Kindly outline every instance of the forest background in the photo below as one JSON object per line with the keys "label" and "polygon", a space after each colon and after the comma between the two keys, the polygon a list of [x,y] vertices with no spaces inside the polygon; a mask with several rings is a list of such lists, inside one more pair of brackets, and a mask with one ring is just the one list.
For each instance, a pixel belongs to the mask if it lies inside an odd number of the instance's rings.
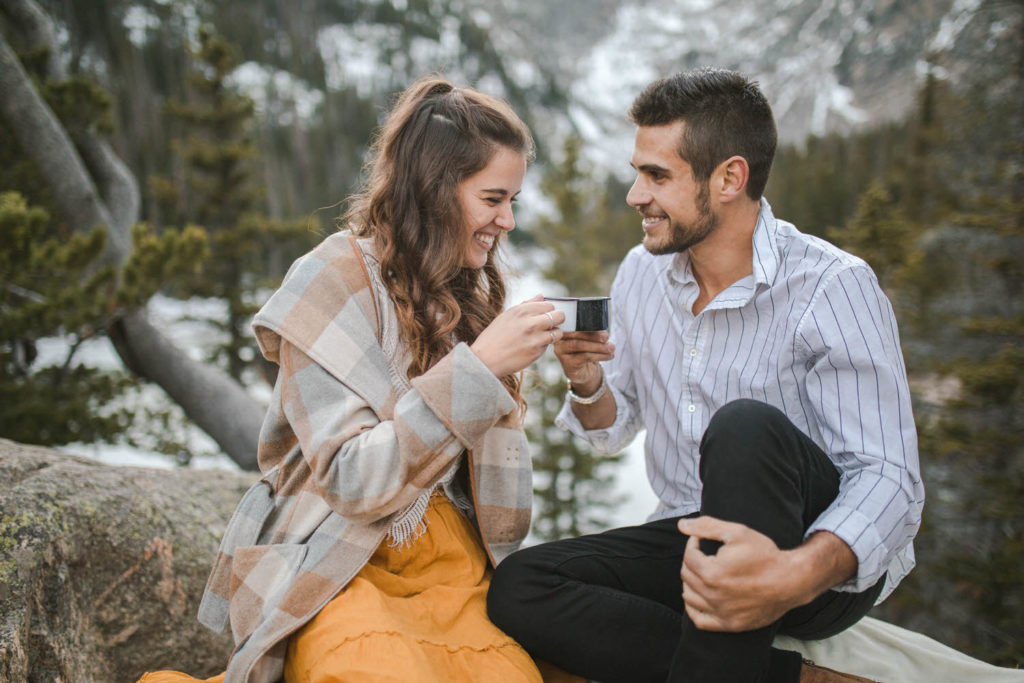
{"label": "forest background", "polygon": [[[1023,2],[1016,0],[737,3],[729,17],[704,0],[505,2],[499,8],[481,0],[398,0],[203,2],[195,0],[0,0],[0,437],[80,451],[92,444],[161,454],[176,465],[226,461],[246,470],[255,467],[253,444],[275,370],[259,360],[247,323],[291,262],[332,230],[344,197],[357,185],[369,140],[394,93],[416,77],[434,71],[509,99],[538,135],[538,162],[530,172],[507,259],[522,279],[577,294],[606,292],[618,260],[639,238],[637,215],[624,204],[631,133],[623,112],[643,83],[680,68],[709,64],[739,69],[760,80],[776,111],[783,140],[766,193],[776,214],[863,257],[873,266],[897,311],[914,399],[928,499],[916,546],[919,567],[873,615],[911,628],[994,664],[1024,665],[1024,298],[1024,114],[1020,95],[1024,70]],[[530,430],[537,474],[534,539],[557,538],[602,529],[623,501],[614,491],[623,456],[598,457],[550,425],[565,392],[556,363],[548,353],[530,375]]]}

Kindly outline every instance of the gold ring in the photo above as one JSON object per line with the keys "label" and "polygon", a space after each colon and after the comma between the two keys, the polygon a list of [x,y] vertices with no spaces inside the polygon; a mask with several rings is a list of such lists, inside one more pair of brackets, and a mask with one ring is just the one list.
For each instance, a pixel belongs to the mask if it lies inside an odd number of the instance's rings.
{"label": "gold ring", "polygon": [[557,326],[550,312],[545,312],[544,314],[548,317],[551,322],[551,327],[553,328]]}

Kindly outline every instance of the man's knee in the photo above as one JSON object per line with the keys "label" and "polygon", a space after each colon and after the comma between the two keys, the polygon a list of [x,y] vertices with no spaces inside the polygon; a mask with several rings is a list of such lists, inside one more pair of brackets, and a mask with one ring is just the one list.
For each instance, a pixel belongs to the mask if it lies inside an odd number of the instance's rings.
{"label": "man's knee", "polygon": [[704,436],[712,432],[735,433],[737,429],[745,430],[769,429],[790,422],[783,412],[773,405],[752,399],[737,399],[725,404],[715,412],[710,421]]}
{"label": "man's knee", "polygon": [[528,578],[534,571],[529,556],[531,549],[525,549],[516,552],[504,559],[495,569],[492,575],[486,599],[488,614],[491,620],[506,632],[515,631],[528,596],[530,582]]}
{"label": "man's knee", "polygon": [[732,472],[738,467],[746,467],[754,464],[757,459],[777,452],[780,440],[792,426],[787,416],[779,409],[769,404],[751,399],[738,399],[723,405],[712,417],[702,439],[700,450],[700,471],[703,479],[708,467],[713,466],[726,468]]}

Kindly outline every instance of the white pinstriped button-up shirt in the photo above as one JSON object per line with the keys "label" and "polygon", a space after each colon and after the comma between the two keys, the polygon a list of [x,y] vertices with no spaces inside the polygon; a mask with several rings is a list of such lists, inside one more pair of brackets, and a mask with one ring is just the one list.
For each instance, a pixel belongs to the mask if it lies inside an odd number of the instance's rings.
{"label": "white pinstriped button-up shirt", "polygon": [[749,397],[778,407],[828,454],[840,472],[840,494],[806,533],[827,529],[845,541],[859,558],[857,575],[836,589],[862,592],[887,573],[883,600],[914,565],[912,540],[920,524],[924,496],[910,396],[893,310],[867,263],[774,217],[764,199],[753,237],[753,273],[720,292],[696,317],[690,312],[699,292],[687,253],[654,256],[638,245],[623,260],[613,285],[611,339],[616,345],[616,358],[602,365],[618,408],[615,423],[608,429],[585,431],[566,403],[555,422],[587,440],[595,450],[612,453],[622,449],[646,428],[644,450],[649,481],[660,502],[649,520],[688,514],[699,509],[701,486],[698,470],[700,440],[714,411],[729,401]]}

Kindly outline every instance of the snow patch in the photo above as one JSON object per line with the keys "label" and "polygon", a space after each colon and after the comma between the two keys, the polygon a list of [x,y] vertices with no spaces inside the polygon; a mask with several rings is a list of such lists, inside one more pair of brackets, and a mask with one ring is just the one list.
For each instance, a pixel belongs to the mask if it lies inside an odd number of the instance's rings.
{"label": "snow patch", "polygon": [[931,51],[941,52],[952,48],[960,34],[973,18],[976,11],[982,5],[982,0],[956,0],[951,10],[942,20],[939,27],[928,48]]}
{"label": "snow patch", "polygon": [[143,48],[149,41],[149,35],[151,31],[158,30],[161,26],[161,22],[158,16],[142,5],[133,5],[128,7],[122,20],[122,24],[127,31],[129,40],[136,48]]}
{"label": "snow patch", "polygon": [[255,62],[249,61],[238,66],[229,76],[227,80],[228,84],[254,101],[255,108],[262,116],[270,118],[280,125],[287,126],[305,124],[313,119],[324,99],[324,93],[289,72]]}

